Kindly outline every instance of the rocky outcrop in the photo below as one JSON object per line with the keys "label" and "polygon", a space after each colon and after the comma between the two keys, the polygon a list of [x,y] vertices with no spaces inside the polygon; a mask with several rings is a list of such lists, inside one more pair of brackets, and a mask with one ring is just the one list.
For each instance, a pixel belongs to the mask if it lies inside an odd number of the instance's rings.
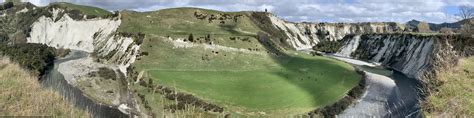
{"label": "rocky outcrop", "polygon": [[55,8],[50,11],[52,13],[52,17],[43,16],[33,23],[31,27],[30,37],[26,38],[28,43],[38,43],[45,44],[52,47],[58,48],[71,49],[94,53],[99,57],[105,58],[109,62],[117,65],[123,73],[126,73],[126,69],[130,64],[134,62],[140,46],[136,43],[132,37],[125,37],[120,35],[117,30],[121,23],[119,17],[104,19],[99,18],[93,19],[75,20],[68,15],[64,10]]}
{"label": "rocky outcrop", "polygon": [[270,14],[267,14],[270,20],[274,27],[284,33],[287,38],[286,40],[289,45],[293,48],[297,50],[304,50],[309,49],[316,45],[319,41],[334,41],[343,39],[347,35],[351,34],[374,33],[386,33],[403,31],[405,26],[395,23],[388,22],[370,23],[294,23],[285,21],[274,16]]}
{"label": "rocky outcrop", "polygon": [[379,63],[382,65],[401,72],[412,78],[416,78],[426,82],[433,78],[441,68],[449,68],[449,65],[454,65],[459,57],[466,53],[466,49],[471,49],[473,45],[469,39],[456,35],[432,35],[410,34],[404,34],[397,33],[393,34],[365,34],[358,36],[352,36],[343,41],[345,45],[340,50],[337,55],[341,56],[352,57],[356,59]]}

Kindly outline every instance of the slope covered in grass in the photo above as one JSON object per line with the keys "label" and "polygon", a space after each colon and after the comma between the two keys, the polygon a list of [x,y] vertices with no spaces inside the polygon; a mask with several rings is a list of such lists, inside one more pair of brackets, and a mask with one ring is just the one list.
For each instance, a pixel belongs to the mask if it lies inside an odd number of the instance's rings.
{"label": "slope covered in grass", "polygon": [[[278,51],[274,49],[276,45],[272,45],[265,39],[257,40],[257,34],[264,32],[251,19],[247,12],[222,12],[210,10],[191,8],[175,8],[143,13],[128,11],[122,12],[122,24],[119,29],[120,32],[142,33],[146,35],[140,49],[143,56],[132,65],[138,73],[142,73],[142,81],[146,81],[147,85],[135,88],[143,99],[150,100],[145,102],[149,110],[159,114],[165,106],[155,93],[153,87],[157,85],[162,85],[169,88],[175,88],[179,92],[193,95],[205,101],[225,108],[225,112],[249,115],[259,112],[263,114],[270,114],[274,116],[286,114],[302,114],[333,103],[344,97],[349,90],[359,83],[361,76],[356,73],[353,67],[345,63],[324,57],[315,57],[290,51]],[[209,16],[216,16],[216,20],[209,21]],[[207,19],[198,19],[207,14]],[[226,15],[228,19],[224,18],[220,19]]]}
{"label": "slope covered in grass", "polygon": [[446,72],[440,74],[439,78],[443,83],[439,88],[438,86],[439,91],[435,92],[427,98],[427,104],[423,107],[430,112],[426,115],[432,116],[439,117],[437,116],[446,117],[456,116],[459,117],[468,117],[474,115],[474,72],[474,57],[469,57],[471,58],[462,59],[455,68]]}
{"label": "slope covered in grass", "polygon": [[53,3],[50,5],[58,5],[66,8],[70,10],[78,10],[82,12],[83,14],[88,15],[103,16],[111,14],[112,13],[108,11],[97,7],[88,6],[80,5],[73,4],[64,2],[56,2],[58,3]]}
{"label": "slope covered in grass", "polygon": [[44,116],[67,117],[89,117],[88,113],[85,112],[76,108],[57,93],[50,90],[43,89],[37,81],[37,78],[33,77],[26,71],[22,69],[16,64],[12,64],[8,59],[4,58],[0,58],[0,107],[0,116]]}

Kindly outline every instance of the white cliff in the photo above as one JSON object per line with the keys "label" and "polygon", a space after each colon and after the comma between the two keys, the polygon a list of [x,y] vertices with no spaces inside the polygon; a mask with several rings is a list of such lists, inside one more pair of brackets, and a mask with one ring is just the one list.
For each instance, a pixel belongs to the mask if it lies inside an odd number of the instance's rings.
{"label": "white cliff", "polygon": [[297,50],[304,50],[309,49],[321,41],[333,41],[340,40],[347,35],[351,34],[374,33],[379,33],[396,32],[401,31],[405,28],[401,25],[396,23],[387,23],[389,22],[383,23],[384,22],[378,23],[294,23],[285,21],[274,16],[270,14],[268,16],[272,23],[275,28],[283,32],[288,38],[287,43]]}
{"label": "white cliff", "polygon": [[335,55],[345,57],[350,57],[352,53],[353,52],[358,48],[360,40],[360,35],[355,35],[352,40],[345,42],[344,43],[340,51],[335,54]]}
{"label": "white cliff", "polygon": [[[138,53],[139,45],[137,45],[131,37],[123,37],[117,34],[116,32],[121,23],[120,18],[101,19],[97,19],[75,20],[71,18],[66,14],[59,16],[64,11],[61,9],[53,9],[52,11],[53,17],[41,16],[36,22],[32,24],[30,35],[27,39],[27,43],[38,43],[45,44],[51,47],[78,50],[91,53],[94,52],[99,56],[104,57],[109,57],[108,61],[118,66],[122,72],[126,73],[126,68],[135,61],[135,58]],[[55,21],[56,18],[60,18],[59,20]]]}
{"label": "white cliff", "polygon": [[354,37],[350,40],[346,41],[341,49],[337,54],[340,56],[349,57],[352,55],[354,55],[356,59],[360,59],[378,63],[396,70],[402,72],[410,77],[414,77],[416,78],[420,77],[427,68],[432,55],[433,55],[434,43],[437,37],[418,37],[414,35],[400,35],[394,34],[388,35],[378,34],[366,34],[361,37]]}

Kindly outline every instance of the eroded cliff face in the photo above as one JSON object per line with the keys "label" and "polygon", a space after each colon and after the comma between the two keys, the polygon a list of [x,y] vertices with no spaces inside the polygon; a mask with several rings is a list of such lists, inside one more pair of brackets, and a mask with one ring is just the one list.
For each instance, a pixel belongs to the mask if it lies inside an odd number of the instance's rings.
{"label": "eroded cliff face", "polygon": [[369,34],[357,35],[348,37],[343,41],[344,45],[336,55],[350,57],[357,59],[375,62],[387,67],[401,72],[405,74],[409,77],[415,78],[425,83],[430,83],[436,79],[436,74],[444,69],[448,69],[452,66],[456,64],[457,60],[466,53],[467,50],[473,47],[469,39],[458,35],[432,35],[410,34],[400,34],[397,33],[393,34]]}
{"label": "eroded cliff face", "polygon": [[343,39],[347,35],[351,34],[374,33],[387,33],[403,31],[404,29],[404,25],[393,23],[388,22],[380,23],[293,23],[285,21],[274,16],[270,14],[267,14],[272,23],[275,28],[279,30],[286,35],[287,39],[286,40],[288,44],[297,50],[303,50],[310,49],[314,46],[321,41],[334,41]]}
{"label": "eroded cliff face", "polygon": [[59,48],[79,50],[91,53],[95,53],[98,57],[105,58],[109,63],[116,64],[122,73],[126,73],[127,67],[134,62],[140,46],[135,42],[132,37],[125,37],[116,32],[122,21],[118,17],[103,19],[102,18],[78,20],[73,19],[61,9],[52,9],[52,17],[43,16],[33,23],[31,27],[30,37],[26,38],[28,43],[38,43],[45,44],[52,47]]}

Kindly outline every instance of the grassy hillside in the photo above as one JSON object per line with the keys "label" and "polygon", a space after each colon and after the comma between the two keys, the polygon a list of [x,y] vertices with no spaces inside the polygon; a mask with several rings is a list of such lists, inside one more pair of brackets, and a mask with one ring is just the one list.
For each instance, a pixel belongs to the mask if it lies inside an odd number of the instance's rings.
{"label": "grassy hillside", "polygon": [[108,11],[100,8],[89,6],[79,5],[63,2],[59,2],[55,3],[51,3],[50,6],[52,5],[56,5],[64,7],[68,9],[69,10],[78,10],[82,12],[83,14],[87,15],[104,16],[111,14],[112,13]]}
{"label": "grassy hillside", "polygon": [[254,114],[277,116],[275,115],[301,114],[335,102],[342,98],[351,88],[358,84],[361,77],[355,72],[353,67],[342,62],[322,57],[314,57],[293,52],[276,52],[272,50],[273,46],[257,39],[257,33],[264,32],[250,19],[251,15],[246,12],[222,12],[210,10],[191,8],[175,8],[143,13],[128,11],[122,12],[122,23],[119,32],[142,33],[146,35],[141,46],[142,57],[132,65],[138,73],[142,73],[142,80],[148,84],[141,82],[142,86],[134,86],[138,93],[144,100],[145,107],[156,114],[164,114],[163,110],[169,102],[174,104],[175,100],[165,100],[159,95],[155,94],[156,87],[160,85],[170,88],[176,88],[178,92],[190,94],[208,102],[225,108],[225,112],[243,115],[256,115]]}
{"label": "grassy hillside", "polygon": [[76,108],[70,103],[65,100],[57,93],[50,90],[42,89],[38,82],[36,78],[32,76],[26,71],[22,69],[16,64],[12,64],[8,59],[4,58],[0,58],[0,104],[1,108],[0,112],[0,116],[44,116],[67,117],[89,117],[88,113],[85,112]]}
{"label": "grassy hillside", "polygon": [[427,105],[424,106],[425,109],[432,113],[427,113],[428,116],[439,117],[437,116],[446,117],[456,116],[459,117],[465,117],[474,116],[474,83],[474,57],[470,57],[460,61],[457,67],[452,70],[440,74],[440,79],[443,83],[438,89],[440,90],[430,95],[427,99]]}
{"label": "grassy hillside", "polygon": [[[135,33],[139,32],[155,36],[169,36],[173,38],[188,38],[192,34],[195,41],[197,42],[206,43],[205,39],[209,35],[208,42],[212,41],[214,43],[227,46],[247,48],[258,48],[253,45],[251,46],[244,42],[238,42],[238,40],[255,40],[256,35],[259,30],[257,26],[255,26],[247,16],[245,12],[222,12],[211,10],[192,8],[173,8],[171,9],[165,9],[157,11],[145,12],[140,12],[126,11],[122,12],[122,24],[119,29],[119,32],[124,32]],[[207,17],[201,20],[195,15],[207,15]],[[212,15],[215,19],[210,22],[209,20]],[[226,14],[225,18],[222,14]],[[237,20],[233,20],[235,16]],[[233,41],[230,40],[232,37]]]}

